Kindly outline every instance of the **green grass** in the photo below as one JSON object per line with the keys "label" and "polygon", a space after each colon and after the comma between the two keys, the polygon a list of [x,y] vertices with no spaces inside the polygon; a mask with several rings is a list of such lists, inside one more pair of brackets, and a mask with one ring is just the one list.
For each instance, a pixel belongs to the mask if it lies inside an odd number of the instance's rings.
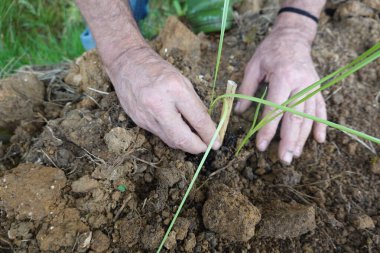
{"label": "green grass", "polygon": [[80,55],[84,50],[81,44],[79,36],[85,27],[82,17],[74,2],[70,0],[51,1],[47,0],[2,0],[0,3],[0,68],[1,72],[9,72],[23,65],[48,65],[61,62],[65,59],[72,59]]}

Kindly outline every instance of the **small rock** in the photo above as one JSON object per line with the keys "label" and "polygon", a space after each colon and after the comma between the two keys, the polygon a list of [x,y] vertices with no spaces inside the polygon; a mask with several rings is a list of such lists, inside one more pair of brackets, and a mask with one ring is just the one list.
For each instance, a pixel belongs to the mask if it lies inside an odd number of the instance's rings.
{"label": "small rock", "polygon": [[352,222],[356,228],[360,230],[369,229],[374,229],[375,227],[374,221],[373,221],[371,217],[365,214],[359,214],[361,215],[356,215],[352,218]]}
{"label": "small rock", "polygon": [[196,245],[196,238],[194,233],[190,233],[184,244],[184,248],[185,252],[193,252],[193,250]]}
{"label": "small rock", "polygon": [[347,2],[339,5],[334,15],[334,19],[341,20],[353,17],[374,17],[375,13],[374,11],[365,4],[360,2],[361,1],[349,1]]}
{"label": "small rock", "polygon": [[281,239],[292,238],[297,237],[308,232],[312,231],[316,228],[315,215],[315,210],[313,206],[307,206],[299,204],[289,204],[284,202],[278,201],[274,201],[270,203],[265,205],[262,210],[262,219],[261,226],[257,234],[261,237],[269,237]]}
{"label": "small rock", "polygon": [[170,250],[174,248],[175,248],[176,244],[176,233],[175,231],[171,231],[168,237],[167,238],[167,239],[164,246],[165,246],[166,249]]}
{"label": "small rock", "polygon": [[77,242],[78,246],[77,248],[77,252],[87,252],[90,247],[90,245],[92,238],[92,231],[88,231],[88,232],[83,233],[78,236]]}
{"label": "small rock", "polygon": [[52,212],[54,212],[61,199],[61,189],[66,185],[66,178],[64,173],[62,170],[55,168],[32,164],[20,164],[19,166],[9,171],[4,177],[0,179],[0,200],[1,198],[5,210],[8,216],[15,214],[17,220],[29,219],[39,221],[41,220]]}
{"label": "small rock", "polygon": [[111,129],[104,137],[104,139],[107,145],[109,151],[118,154],[120,154],[124,152],[131,146],[134,136],[124,128],[118,127]]}
{"label": "small rock", "polygon": [[377,156],[372,162],[371,171],[372,173],[380,175],[380,160]]}
{"label": "small rock", "polygon": [[247,241],[252,238],[255,233],[255,227],[261,218],[260,211],[242,194],[222,184],[211,187],[208,198],[203,207],[202,216],[203,214],[203,221],[206,228],[217,233],[224,238],[228,238],[234,241]]}
{"label": "small rock", "polygon": [[109,248],[110,244],[110,240],[107,235],[106,235],[102,232],[99,230],[98,230],[93,233],[93,235],[91,245],[90,247],[93,251],[98,252],[104,252]]}
{"label": "small rock", "polygon": [[87,175],[84,176],[77,180],[72,183],[72,191],[78,193],[85,193],[90,191],[94,189],[99,187],[99,184],[97,180],[93,179],[92,179]]}
{"label": "small rock", "polygon": [[201,42],[199,38],[182,23],[181,23],[177,17],[172,16],[168,18],[164,27],[161,31],[159,37],[162,43],[162,48],[160,52],[161,55],[165,55],[173,49],[179,49],[184,52],[187,57],[195,63],[199,61],[201,56]]}

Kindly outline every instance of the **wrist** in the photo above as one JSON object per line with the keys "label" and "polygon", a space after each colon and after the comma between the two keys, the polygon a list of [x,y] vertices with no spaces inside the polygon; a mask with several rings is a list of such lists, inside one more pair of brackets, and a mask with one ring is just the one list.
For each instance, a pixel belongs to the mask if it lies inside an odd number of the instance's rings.
{"label": "wrist", "polygon": [[[285,30],[289,33],[291,33],[298,38],[307,42],[311,46],[312,43],[317,33],[318,25],[312,18],[292,12],[283,12],[278,15],[275,24],[273,28],[274,31],[279,30]],[[319,17],[324,5],[326,1],[324,0],[287,0],[282,4],[282,8],[291,7],[299,9],[309,13],[317,18]]]}
{"label": "wrist", "polygon": [[277,17],[276,22],[273,28],[272,32],[278,32],[291,35],[300,40],[305,41],[310,47],[316,35],[318,26],[314,21],[306,17],[304,17],[294,13],[287,13],[283,12]]}

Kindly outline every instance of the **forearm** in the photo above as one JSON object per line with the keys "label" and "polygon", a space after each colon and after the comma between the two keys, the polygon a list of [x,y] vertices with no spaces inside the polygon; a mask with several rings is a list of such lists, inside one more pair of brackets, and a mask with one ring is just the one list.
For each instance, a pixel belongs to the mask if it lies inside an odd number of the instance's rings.
{"label": "forearm", "polygon": [[[314,39],[317,32],[318,24],[310,18],[295,13],[289,12],[282,12],[277,18],[273,29],[277,29],[288,30],[297,33],[300,37],[305,39],[310,45]],[[322,10],[327,0],[287,0],[283,2],[282,7],[293,7],[298,8],[304,10],[317,17],[319,17]]]}
{"label": "forearm", "polygon": [[147,45],[139,31],[138,27],[134,19],[129,6],[128,0],[75,0],[82,14],[86,20],[96,41],[98,49],[106,66],[110,66],[127,50],[131,48],[142,47]]}

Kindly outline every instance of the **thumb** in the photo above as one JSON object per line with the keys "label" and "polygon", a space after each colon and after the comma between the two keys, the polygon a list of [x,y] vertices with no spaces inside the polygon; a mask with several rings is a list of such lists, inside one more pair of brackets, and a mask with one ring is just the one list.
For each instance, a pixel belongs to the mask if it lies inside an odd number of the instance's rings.
{"label": "thumb", "polygon": [[[259,64],[256,63],[256,61],[252,61],[254,62],[248,64],[245,70],[243,82],[242,83],[238,90],[238,93],[241,94],[251,96],[255,93],[262,78],[260,69]],[[246,110],[247,110],[251,103],[251,101],[243,99],[239,99],[235,107],[235,112],[238,113],[242,113]]]}

